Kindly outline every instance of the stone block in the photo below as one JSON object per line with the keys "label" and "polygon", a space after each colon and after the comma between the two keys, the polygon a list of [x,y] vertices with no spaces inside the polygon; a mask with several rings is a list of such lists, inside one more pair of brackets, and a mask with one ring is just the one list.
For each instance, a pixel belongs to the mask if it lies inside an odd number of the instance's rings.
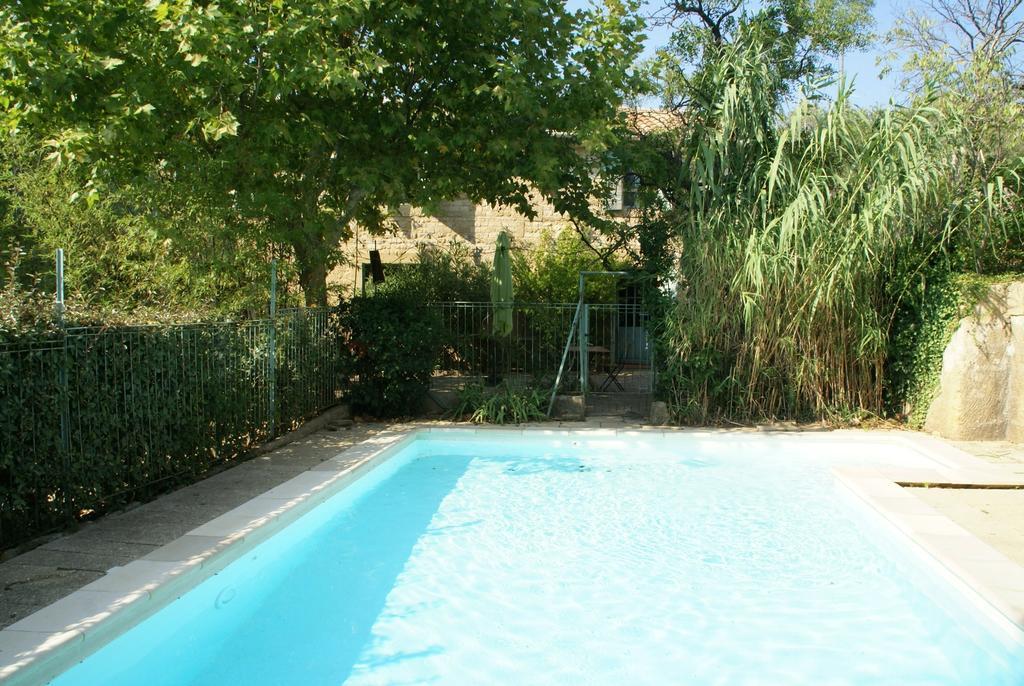
{"label": "stone block", "polygon": [[[1011,367],[1007,391],[1008,395],[1006,439],[1013,442],[1024,443],[1024,315],[1011,316],[1011,331],[1015,362]],[[1024,289],[1020,289],[1022,296],[1024,296]],[[1020,310],[1024,310],[1023,304]]]}
{"label": "stone block", "polygon": [[963,318],[944,352],[938,391],[929,408],[925,424],[926,430],[954,440],[1024,440],[1024,311],[1024,281],[995,285],[970,316]]}
{"label": "stone block", "polygon": [[585,403],[583,395],[556,395],[552,413],[553,418],[565,420],[583,420],[585,417]]}
{"label": "stone block", "polygon": [[666,425],[671,423],[671,419],[667,404],[665,401],[653,401],[650,406],[648,423],[652,425],[661,426]]}
{"label": "stone block", "polygon": [[454,409],[458,404],[460,391],[456,388],[431,388],[424,399],[422,410],[427,416],[439,416],[447,413]]}

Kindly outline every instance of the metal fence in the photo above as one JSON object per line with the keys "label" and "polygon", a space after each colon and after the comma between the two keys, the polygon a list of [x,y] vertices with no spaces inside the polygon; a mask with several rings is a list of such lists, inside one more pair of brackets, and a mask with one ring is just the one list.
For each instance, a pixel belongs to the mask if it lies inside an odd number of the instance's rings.
{"label": "metal fence", "polygon": [[576,304],[515,304],[512,308],[512,330],[508,336],[497,336],[493,334],[494,304],[487,302],[450,302],[431,304],[440,317],[444,343],[437,370],[439,377],[473,377],[482,380],[515,379],[527,382],[540,382],[546,379],[553,379],[558,367],[565,340],[573,320]]}
{"label": "metal fence", "polygon": [[330,309],[298,309],[282,311],[275,318],[231,323],[73,328],[45,336],[21,335],[0,344],[0,549],[56,527],[82,514],[132,500],[143,500],[174,482],[189,481],[217,462],[230,460],[253,446],[334,404],[340,392],[340,350]]}
{"label": "metal fence", "polygon": [[[649,318],[641,306],[630,304],[583,304],[581,317],[574,331],[574,315],[579,303],[537,304],[517,303],[512,306],[512,330],[509,336],[495,336],[493,330],[495,304],[487,302],[432,303],[441,321],[445,343],[435,377],[435,384],[453,383],[462,384],[468,380],[493,383],[502,380],[542,386],[554,383],[571,332],[574,336],[560,388],[564,392],[578,392],[584,379],[589,391],[630,391],[649,392],[653,387],[653,350],[648,333]],[[587,341],[581,349],[580,339]]]}

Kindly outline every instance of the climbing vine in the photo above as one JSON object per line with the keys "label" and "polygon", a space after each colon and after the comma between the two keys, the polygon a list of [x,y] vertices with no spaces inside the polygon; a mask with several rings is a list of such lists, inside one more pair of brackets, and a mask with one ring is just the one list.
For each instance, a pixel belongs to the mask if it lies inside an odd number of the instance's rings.
{"label": "climbing vine", "polygon": [[963,318],[977,305],[993,284],[1004,282],[1022,276],[1013,274],[990,276],[975,274],[957,274],[940,273],[930,275],[920,282],[918,298],[908,300],[910,304],[901,311],[894,322],[887,367],[887,404],[894,415],[905,419],[911,428],[921,428],[924,424],[928,410],[938,391],[944,352]]}

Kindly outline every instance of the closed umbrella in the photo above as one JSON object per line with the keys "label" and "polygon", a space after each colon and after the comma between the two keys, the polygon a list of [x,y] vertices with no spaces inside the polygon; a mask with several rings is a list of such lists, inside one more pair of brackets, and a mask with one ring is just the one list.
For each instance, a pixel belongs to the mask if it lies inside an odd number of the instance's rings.
{"label": "closed umbrella", "polygon": [[492,325],[492,330],[495,336],[508,336],[512,330],[513,314],[512,310],[513,296],[513,290],[510,253],[511,243],[509,236],[505,231],[501,231],[497,238],[493,266],[491,289],[491,297],[494,313]]}

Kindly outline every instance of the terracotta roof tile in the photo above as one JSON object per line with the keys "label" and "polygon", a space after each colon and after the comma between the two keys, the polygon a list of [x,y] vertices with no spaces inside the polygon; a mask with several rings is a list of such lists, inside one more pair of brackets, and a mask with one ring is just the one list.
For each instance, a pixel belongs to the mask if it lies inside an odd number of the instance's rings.
{"label": "terracotta roof tile", "polygon": [[684,123],[684,118],[679,112],[659,109],[626,109],[627,125],[630,130],[642,135],[668,131],[682,127]]}

